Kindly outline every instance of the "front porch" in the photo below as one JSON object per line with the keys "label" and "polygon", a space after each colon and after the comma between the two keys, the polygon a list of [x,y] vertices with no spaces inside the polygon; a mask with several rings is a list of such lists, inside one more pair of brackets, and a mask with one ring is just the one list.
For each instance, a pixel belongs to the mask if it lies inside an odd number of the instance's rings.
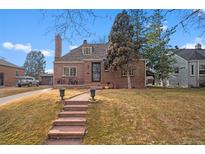
{"label": "front porch", "polygon": [[78,89],[83,88],[81,89],[86,88],[88,88],[86,89],[90,88],[90,87],[84,84],[75,85],[67,84],[57,84],[53,86],[55,87],[53,88],[62,88],[62,87],[67,89],[74,88],[80,88]]}
{"label": "front porch", "polygon": [[112,88],[114,88],[114,85],[109,82],[105,84],[106,83],[96,82],[92,82],[86,83],[78,78],[76,77],[61,77],[63,78],[59,78],[53,82],[57,84],[54,84],[53,87],[56,88],[63,88],[61,87],[69,89],[72,88],[80,88],[78,89],[84,88],[88,89],[90,88],[103,89],[107,87]]}
{"label": "front porch", "polygon": [[79,79],[78,77],[71,77],[63,76],[63,77],[56,79],[55,79],[54,83],[56,83],[58,85],[83,85],[84,83],[84,81]]}

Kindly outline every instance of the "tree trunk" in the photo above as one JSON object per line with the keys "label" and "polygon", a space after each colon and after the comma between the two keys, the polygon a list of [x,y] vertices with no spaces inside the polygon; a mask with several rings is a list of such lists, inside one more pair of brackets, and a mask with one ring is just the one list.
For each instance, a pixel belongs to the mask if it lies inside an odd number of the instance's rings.
{"label": "tree trunk", "polygon": [[162,86],[165,87],[166,87],[166,80],[164,79],[162,79]]}
{"label": "tree trunk", "polygon": [[131,89],[132,88],[131,84],[131,80],[129,71],[129,67],[128,66],[127,73],[127,79],[128,85],[128,89]]}
{"label": "tree trunk", "polygon": [[114,83],[112,84],[114,84],[113,88],[116,89],[117,89],[116,74],[116,72],[113,73],[114,79]]}

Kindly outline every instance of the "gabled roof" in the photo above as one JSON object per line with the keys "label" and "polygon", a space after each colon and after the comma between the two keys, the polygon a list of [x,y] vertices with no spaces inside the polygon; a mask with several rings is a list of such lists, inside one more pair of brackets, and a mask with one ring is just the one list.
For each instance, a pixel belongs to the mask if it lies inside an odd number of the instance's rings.
{"label": "gabled roof", "polygon": [[179,56],[187,60],[205,60],[205,49],[174,49],[174,52]]}
{"label": "gabled roof", "polygon": [[0,65],[11,67],[22,69],[23,69],[23,68],[16,65],[5,60],[6,59],[1,59],[0,57]]}
{"label": "gabled roof", "polygon": [[[72,50],[60,58],[60,61],[82,61],[84,59],[102,59],[106,58],[106,53],[108,46],[108,44],[86,44],[82,45]],[[83,55],[82,48],[83,47],[85,46],[86,47],[92,47],[92,54],[88,55]]]}

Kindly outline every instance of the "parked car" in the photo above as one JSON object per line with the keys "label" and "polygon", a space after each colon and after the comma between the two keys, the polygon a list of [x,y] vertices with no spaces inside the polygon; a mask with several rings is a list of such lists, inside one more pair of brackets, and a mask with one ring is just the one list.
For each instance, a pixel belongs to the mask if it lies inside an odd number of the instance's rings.
{"label": "parked car", "polygon": [[30,86],[28,87],[33,86],[39,86],[39,81],[34,78],[35,77],[27,76],[20,76],[22,77],[18,77],[17,85],[18,87],[25,86]]}

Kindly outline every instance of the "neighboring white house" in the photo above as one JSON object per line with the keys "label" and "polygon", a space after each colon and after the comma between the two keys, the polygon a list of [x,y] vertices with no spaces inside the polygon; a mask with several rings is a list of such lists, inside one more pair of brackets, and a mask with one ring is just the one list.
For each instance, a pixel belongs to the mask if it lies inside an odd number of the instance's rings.
{"label": "neighboring white house", "polygon": [[195,49],[175,49],[175,54],[176,62],[174,65],[175,71],[170,77],[168,81],[169,82],[169,86],[190,87],[198,87],[204,85],[205,87],[205,49],[203,49],[201,48],[201,44],[197,44],[195,47]]}

